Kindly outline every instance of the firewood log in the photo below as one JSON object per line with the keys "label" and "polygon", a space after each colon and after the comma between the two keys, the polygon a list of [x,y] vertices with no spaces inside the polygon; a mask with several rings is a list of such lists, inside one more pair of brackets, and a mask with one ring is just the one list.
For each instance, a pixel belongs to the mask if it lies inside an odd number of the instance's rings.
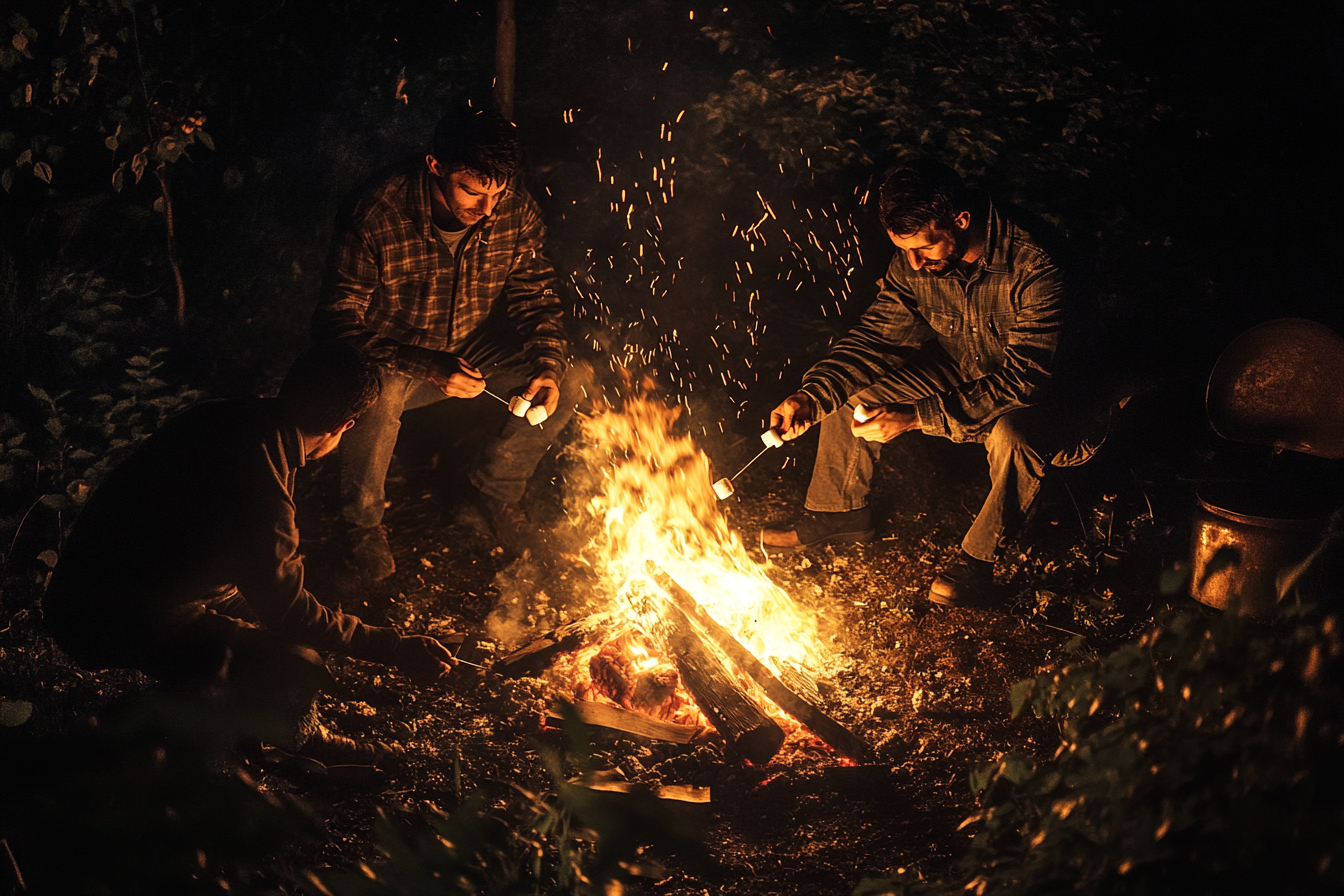
{"label": "firewood log", "polygon": [[730,670],[685,613],[669,604],[663,618],[662,633],[667,649],[673,656],[683,682],[694,698],[697,705],[733,749],[756,765],[764,765],[777,753],[784,740],[783,730],[766,713],[759,704],[734,681]]}
{"label": "firewood log", "polygon": [[674,605],[703,629],[709,640],[715,644],[747,675],[760,686],[766,695],[785,712],[804,725],[840,754],[857,762],[864,762],[872,756],[871,748],[864,740],[831,718],[822,710],[790,689],[728,631],[700,606],[694,597],[651,561],[647,567],[657,583],[671,595]]}

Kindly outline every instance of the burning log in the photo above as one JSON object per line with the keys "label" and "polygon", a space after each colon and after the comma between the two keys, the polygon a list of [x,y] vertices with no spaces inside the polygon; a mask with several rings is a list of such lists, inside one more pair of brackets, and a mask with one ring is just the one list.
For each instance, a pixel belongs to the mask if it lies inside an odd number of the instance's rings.
{"label": "burning log", "polygon": [[670,604],[663,616],[666,644],[673,654],[683,682],[694,698],[698,707],[710,720],[729,745],[756,765],[764,765],[778,752],[785,738],[784,732],[754,699],[733,681],[730,672],[685,613]]}
{"label": "burning log", "polygon": [[611,614],[602,613],[591,615],[567,624],[556,629],[494,663],[491,668],[493,672],[505,677],[533,676],[540,673],[560,654],[576,650],[599,637],[612,623]]}
{"label": "burning log", "polygon": [[[704,630],[709,639],[719,646],[738,667],[760,686],[767,696],[784,711],[808,728],[840,754],[857,762],[863,762],[871,758],[871,748],[864,740],[838,723],[819,708],[789,688],[725,628],[710,616],[691,595],[651,561],[646,567],[656,582],[672,597],[675,607]],[[704,708],[697,693],[697,702]]]}
{"label": "burning log", "polygon": [[[571,704],[579,719],[589,725],[614,730],[629,735],[678,744],[689,743],[697,732],[697,726],[680,724],[657,719],[610,704],[585,700]],[[547,715],[548,722],[563,720],[563,715],[556,706]]]}

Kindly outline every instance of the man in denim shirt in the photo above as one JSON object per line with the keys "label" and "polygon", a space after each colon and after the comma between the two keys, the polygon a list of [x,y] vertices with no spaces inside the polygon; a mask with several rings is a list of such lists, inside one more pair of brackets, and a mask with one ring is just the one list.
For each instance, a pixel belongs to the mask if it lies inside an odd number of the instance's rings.
{"label": "man in denim shirt", "polygon": [[770,425],[789,441],[821,422],[818,453],[801,520],[762,531],[766,549],[782,553],[830,543],[868,541],[875,534],[866,498],[881,445],[910,430],[986,445],[992,482],[989,495],[962,543],[959,558],[936,577],[929,592],[932,601],[952,607],[983,600],[992,588],[992,568],[1004,543],[1018,531],[1038,494],[1047,466],[1079,462],[1077,440],[1054,403],[1045,403],[1058,362],[1065,292],[1059,267],[1032,237],[986,196],[969,193],[956,173],[935,161],[919,160],[891,170],[881,187],[880,220],[898,251],[881,282],[878,297],[856,326],[804,375],[801,389],[773,410]]}

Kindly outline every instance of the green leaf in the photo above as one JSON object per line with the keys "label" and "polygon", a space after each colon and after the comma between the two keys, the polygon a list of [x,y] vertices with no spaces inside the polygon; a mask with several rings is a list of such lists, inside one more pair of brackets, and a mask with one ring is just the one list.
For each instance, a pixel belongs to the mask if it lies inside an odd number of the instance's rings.
{"label": "green leaf", "polygon": [[0,483],[11,481],[14,475],[14,467],[6,462],[5,464],[0,464]]}
{"label": "green leaf", "polygon": [[1034,693],[1037,685],[1036,679],[1024,679],[1013,685],[1010,692],[1011,714],[1013,718],[1017,718]]}
{"label": "green leaf", "polygon": [[41,401],[51,406],[52,402],[50,396],[41,388],[28,383],[28,388],[31,394],[40,401]]}
{"label": "green leaf", "polygon": [[114,191],[119,192],[123,189],[124,182],[125,162],[114,170],[112,177],[112,184]]}
{"label": "green leaf", "polygon": [[9,727],[16,727],[24,724],[31,718],[34,706],[26,701],[0,698],[0,726]]}
{"label": "green leaf", "polygon": [[992,763],[978,763],[972,767],[969,776],[969,781],[971,792],[978,795],[984,791],[989,784],[994,770],[996,766]]}
{"label": "green leaf", "polygon": [[1020,785],[1026,782],[1034,772],[1034,764],[1030,758],[1018,753],[1012,752],[1002,758],[999,766],[1000,774],[1016,785]]}
{"label": "green leaf", "polygon": [[20,433],[6,441],[6,447],[11,448],[19,447],[27,437],[27,433]]}
{"label": "green leaf", "polygon": [[55,510],[63,510],[71,507],[71,502],[67,495],[51,493],[42,496],[39,500],[42,505]]}
{"label": "green leaf", "polygon": [[59,556],[56,551],[49,549],[41,552],[37,557],[38,561],[42,563],[49,568],[53,568],[58,564]]}
{"label": "green leaf", "polygon": [[53,175],[53,171],[50,164],[46,162],[39,162],[34,165],[33,174],[45,183],[50,184]]}
{"label": "green leaf", "polygon": [[7,192],[11,192],[14,174],[14,169],[6,167],[0,174],[0,186]]}
{"label": "green leaf", "polygon": [[194,134],[200,142],[209,150],[214,151],[215,147],[213,140],[208,133],[201,129],[197,129]]}

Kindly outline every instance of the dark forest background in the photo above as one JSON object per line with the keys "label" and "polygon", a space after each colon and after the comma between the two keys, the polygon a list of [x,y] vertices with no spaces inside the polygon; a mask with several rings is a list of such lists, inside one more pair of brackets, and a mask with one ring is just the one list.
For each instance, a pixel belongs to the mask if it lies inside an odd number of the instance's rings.
{"label": "dark forest background", "polygon": [[[540,0],[518,4],[517,120],[526,146],[525,179],[547,214],[552,258],[566,290],[576,353],[596,362],[616,394],[636,375],[690,409],[689,420],[708,445],[754,432],[807,368],[863,311],[891,254],[875,215],[875,177],[902,152],[926,152],[956,167],[971,183],[1048,220],[1066,241],[1097,372],[1122,391],[1149,397],[1172,418],[1158,439],[1202,437],[1203,382],[1223,346],[1253,323],[1306,316],[1344,332],[1335,265],[1339,249],[1340,8],[1330,4],[886,2],[831,0],[698,2]],[[40,590],[75,511],[106,471],[170,415],[203,398],[268,393],[304,345],[338,204],[386,164],[423,152],[444,101],[491,101],[495,4],[480,0],[428,3],[381,0],[82,0],[6,0],[0,29],[0,622],[10,638],[37,625]],[[1237,630],[1244,650],[1339,651],[1334,629],[1310,621],[1291,647]],[[1001,794],[1028,774],[1005,760],[979,783]],[[1203,629],[1168,630],[1172,657],[1197,656]],[[1063,711],[1060,690],[1035,692],[1039,712]],[[1119,660],[1081,684],[1128,680]]]}

